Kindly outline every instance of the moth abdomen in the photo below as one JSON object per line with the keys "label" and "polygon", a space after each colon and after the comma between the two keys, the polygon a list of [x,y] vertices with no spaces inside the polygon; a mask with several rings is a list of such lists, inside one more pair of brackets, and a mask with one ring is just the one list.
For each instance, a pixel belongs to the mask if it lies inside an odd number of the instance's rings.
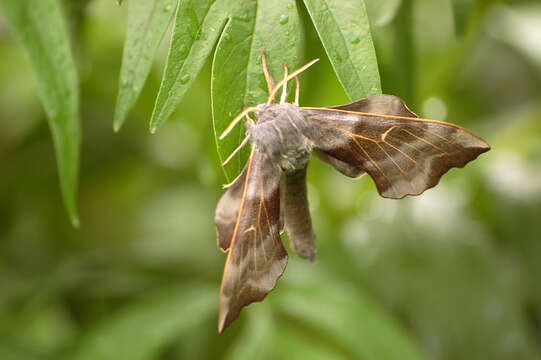
{"label": "moth abdomen", "polygon": [[285,226],[286,231],[290,239],[290,244],[293,250],[302,258],[315,261],[316,250],[315,241],[315,235],[313,231],[312,226],[307,195],[307,190],[306,177],[307,167],[283,175],[284,179],[283,184],[284,186],[282,203],[284,208]]}

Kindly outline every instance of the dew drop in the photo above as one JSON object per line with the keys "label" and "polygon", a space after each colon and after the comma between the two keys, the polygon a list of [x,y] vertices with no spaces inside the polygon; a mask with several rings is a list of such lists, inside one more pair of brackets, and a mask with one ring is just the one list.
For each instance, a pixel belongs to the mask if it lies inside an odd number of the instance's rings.
{"label": "dew drop", "polygon": [[356,36],[355,38],[351,40],[351,43],[354,44],[358,44],[360,41],[360,37]]}
{"label": "dew drop", "polygon": [[293,9],[293,4],[291,3],[290,2],[287,6],[288,9]]}
{"label": "dew drop", "polygon": [[179,54],[182,56],[184,56],[185,55],[187,51],[187,47],[186,45],[182,45],[179,50]]}
{"label": "dew drop", "polygon": [[171,11],[172,7],[171,5],[168,5],[164,7],[164,12],[168,12]]}
{"label": "dew drop", "polygon": [[286,15],[281,15],[279,22],[283,25],[288,23],[289,17]]}
{"label": "dew drop", "polygon": [[238,16],[238,19],[242,21],[247,21],[249,20],[249,16],[248,13],[244,13],[244,14]]}
{"label": "dew drop", "polygon": [[186,84],[190,79],[191,78],[190,75],[186,74],[187,75],[182,76],[180,80],[181,85],[182,84]]}
{"label": "dew drop", "polygon": [[224,36],[224,38],[226,41],[230,41],[231,39],[231,35],[230,33],[226,33]]}

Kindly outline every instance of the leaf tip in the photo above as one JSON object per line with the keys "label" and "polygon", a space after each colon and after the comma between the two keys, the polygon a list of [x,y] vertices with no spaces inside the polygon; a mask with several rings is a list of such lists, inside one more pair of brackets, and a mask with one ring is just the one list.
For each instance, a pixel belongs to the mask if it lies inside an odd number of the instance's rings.
{"label": "leaf tip", "polygon": [[72,226],[77,229],[80,227],[80,222],[79,218],[77,214],[75,214],[70,217],[70,218]]}
{"label": "leaf tip", "polygon": [[126,112],[118,106],[115,109],[115,111],[113,121],[113,130],[115,133],[118,132],[124,123],[126,118]]}

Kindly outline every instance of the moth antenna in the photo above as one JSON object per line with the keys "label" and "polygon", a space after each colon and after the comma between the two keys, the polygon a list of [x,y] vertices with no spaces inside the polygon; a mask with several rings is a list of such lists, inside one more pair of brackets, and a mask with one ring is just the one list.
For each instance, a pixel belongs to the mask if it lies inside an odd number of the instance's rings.
{"label": "moth antenna", "polygon": [[275,84],[274,80],[270,74],[270,73],[267,66],[266,55],[264,49],[261,53],[263,70],[265,77],[268,89],[269,94],[271,93],[273,89]]}
{"label": "moth antenna", "polygon": [[295,76],[296,87],[295,94],[295,100],[294,104],[298,106],[299,106],[300,87],[300,82],[298,78],[298,76]]}
{"label": "moth antenna", "polygon": [[221,165],[222,167],[226,166],[229,162],[248,142],[250,137],[248,136],[246,136],[239,146],[233,151],[230,155]]}
{"label": "moth antenna", "polygon": [[[286,102],[287,92],[287,80],[283,85],[281,98],[280,103],[281,104],[285,103]],[[284,66],[284,79],[287,78],[288,74],[288,68],[287,63],[284,63],[283,68]]]}
{"label": "moth antenna", "polygon": [[319,59],[315,59],[313,60],[302,67],[296,70],[285,78],[280,81],[273,89],[269,96],[267,103],[267,104],[271,104],[274,101],[276,94],[282,85],[286,82],[297,76],[315,63],[319,61]]}
{"label": "moth antenna", "polygon": [[262,111],[256,107],[250,107],[245,109],[233,119],[226,129],[225,129],[221,135],[220,134],[219,140],[223,140],[231,131],[240,120],[246,115],[251,112],[255,112],[256,113]]}

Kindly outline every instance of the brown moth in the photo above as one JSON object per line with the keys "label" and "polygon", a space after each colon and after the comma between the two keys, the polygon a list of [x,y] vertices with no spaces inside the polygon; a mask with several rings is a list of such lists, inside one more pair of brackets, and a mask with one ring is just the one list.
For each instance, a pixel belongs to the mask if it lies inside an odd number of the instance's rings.
{"label": "brown moth", "polygon": [[[297,76],[318,60],[316,59],[289,75],[285,64],[285,78],[275,85],[267,69],[264,53],[262,53],[263,68],[269,91],[269,102],[245,110],[236,117],[220,137],[224,138],[240,120],[246,118],[247,137],[226,161],[223,166],[247,143],[251,142],[251,154],[241,174],[230,184],[225,186],[227,190],[218,202],[214,219],[220,248],[228,253],[222,281],[218,327],[220,333],[237,318],[242,308],[253,302],[260,301],[273,289],[286,267],[287,255],[279,236],[285,228],[291,240],[291,247],[299,256],[314,261],[316,251],[306,192],[306,169],[312,153],[348,177],[357,178],[366,173],[373,179],[380,195],[386,198],[400,199],[408,195],[418,195],[437,184],[441,176],[453,167],[462,167],[490,149],[489,145],[482,139],[464,128],[445,122],[418,118],[400,98],[390,95],[376,95],[345,105],[321,108],[299,107],[299,84]],[[294,103],[285,103],[287,82],[294,78],[297,84]],[[273,103],[279,88],[283,88],[280,103]],[[256,122],[247,116],[255,112]]]}

